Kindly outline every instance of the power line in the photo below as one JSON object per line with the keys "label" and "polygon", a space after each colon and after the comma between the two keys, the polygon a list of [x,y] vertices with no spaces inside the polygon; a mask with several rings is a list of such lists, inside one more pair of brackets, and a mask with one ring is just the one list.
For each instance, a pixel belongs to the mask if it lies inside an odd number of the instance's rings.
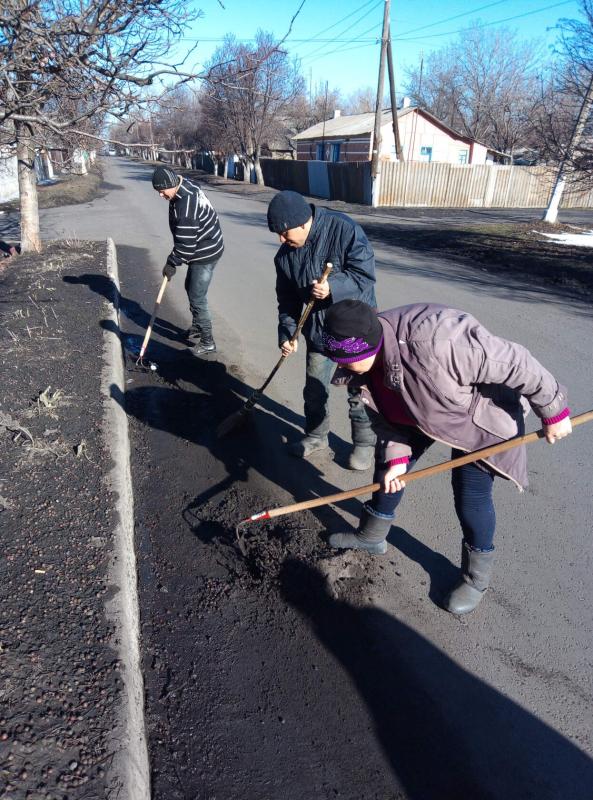
{"label": "power line", "polygon": [[[555,3],[551,5],[520,14],[494,21],[482,23],[482,27],[487,27],[500,24],[529,16],[558,7],[573,3],[575,0],[563,0],[563,2]],[[406,37],[405,35],[394,37],[394,41],[410,42],[415,41],[422,41],[439,37],[452,35],[464,32],[468,28],[463,28],[455,30],[422,37]]]}
{"label": "power line", "polygon": [[[341,40],[335,38],[323,39],[318,39],[321,35],[328,32],[356,14],[358,14],[368,6],[377,1],[375,0],[367,0],[367,2],[360,6],[331,25],[323,29],[317,33],[305,39],[297,39],[289,38],[285,41],[291,42],[307,44],[323,42],[330,43]],[[182,37],[182,41],[205,42],[224,42],[227,37]],[[241,43],[252,43],[257,40],[254,38],[243,38],[235,40]]]}
{"label": "power line", "polygon": [[[317,43],[332,43],[341,42],[348,43],[352,41],[361,42],[367,41],[375,43],[377,37],[370,37],[366,40],[361,38],[359,39],[341,39],[333,37],[335,38],[319,39],[318,38]],[[197,42],[203,42],[214,43],[227,41],[225,37],[210,37],[194,38],[182,37],[180,41]],[[293,39],[291,38],[284,41],[292,43],[310,43],[312,39]],[[238,43],[254,43],[258,40],[254,38],[244,38],[240,39],[234,39]]]}
{"label": "power line", "polygon": [[[496,0],[496,1],[462,13],[439,20],[439,21],[403,32],[400,36],[406,36],[410,34],[425,30],[463,17],[467,17],[470,14],[474,14],[492,7],[509,2],[509,0]],[[400,37],[392,37],[396,39]]]}
{"label": "power line", "polygon": [[[315,56],[315,52],[305,56],[303,60],[309,63],[311,63],[339,51],[346,51],[354,48],[345,48],[341,46]],[[374,30],[381,24],[377,22],[361,34],[360,35],[361,37]],[[380,41],[380,35],[374,37],[373,45]],[[348,44],[354,43],[358,40],[354,38],[346,42]],[[361,45],[365,47],[370,45]]]}
{"label": "power line", "polygon": [[[338,35],[342,36],[357,25],[378,7],[383,4],[383,0],[377,0],[372,7],[365,12],[362,16],[349,26],[341,31]],[[320,52],[325,49],[326,45],[324,45],[305,55],[302,60],[307,61]],[[344,43],[350,43],[364,36],[376,27],[377,22],[366,31],[354,37],[346,42]],[[335,53],[335,50],[330,51]]]}
{"label": "power line", "polygon": [[[309,40],[311,43],[324,33],[325,33],[341,24],[343,22],[363,10],[374,2],[374,0],[367,0],[367,2],[360,6],[352,12],[351,12],[327,28],[323,29],[313,36]],[[343,33],[346,31],[342,31],[342,35]],[[362,17],[366,16],[366,14]]]}

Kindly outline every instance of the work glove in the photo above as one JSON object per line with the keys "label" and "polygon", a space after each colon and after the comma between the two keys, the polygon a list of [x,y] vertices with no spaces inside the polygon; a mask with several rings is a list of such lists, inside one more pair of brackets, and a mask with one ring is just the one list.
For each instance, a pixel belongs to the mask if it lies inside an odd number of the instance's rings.
{"label": "work glove", "polygon": [[166,276],[169,281],[173,278],[176,273],[176,267],[168,262],[167,262],[163,268],[162,273],[165,278]]}

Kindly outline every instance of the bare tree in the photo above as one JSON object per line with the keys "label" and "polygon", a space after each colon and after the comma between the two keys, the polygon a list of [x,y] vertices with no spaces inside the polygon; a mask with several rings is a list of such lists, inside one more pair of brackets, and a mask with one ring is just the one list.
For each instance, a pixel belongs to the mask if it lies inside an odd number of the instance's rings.
{"label": "bare tree", "polygon": [[344,100],[339,89],[329,87],[324,84],[316,87],[315,92],[308,96],[303,93],[296,98],[290,110],[290,117],[295,131],[300,132],[320,122],[332,118],[337,110],[341,110],[344,106]]}
{"label": "bare tree", "polygon": [[40,251],[41,247],[34,166],[35,149],[44,144],[48,136],[72,142],[74,137],[97,135],[106,114],[122,116],[148,96],[144,90],[166,79],[175,83],[187,81],[193,76],[182,71],[181,65],[166,66],[161,61],[189,22],[199,16],[199,12],[188,11],[188,4],[179,0],[73,0],[46,0],[42,3],[25,0],[3,0],[0,9],[0,95],[3,101],[0,107],[0,142],[16,145],[21,205],[22,249]]}
{"label": "bare tree", "polygon": [[255,46],[251,47],[239,42],[232,36],[227,36],[224,43],[214,54],[208,66],[207,88],[201,105],[208,110],[220,131],[224,130],[224,140],[230,143],[243,162],[248,175],[250,166],[254,167],[258,183],[264,184],[260,161],[262,144],[275,136],[295,98],[303,91],[304,83],[296,62],[291,60],[271,34],[258,31]]}
{"label": "bare tree", "polygon": [[549,162],[563,164],[563,172],[570,183],[591,183],[593,176],[593,120],[591,110],[591,83],[593,76],[593,0],[582,0],[581,5],[582,18],[578,19],[561,19],[558,26],[559,33],[554,68],[542,79],[538,106],[533,121],[533,133],[540,151]]}
{"label": "bare tree", "polygon": [[350,115],[374,112],[376,103],[376,90],[369,86],[357,90],[349,95],[344,104],[344,112]]}
{"label": "bare tree", "polygon": [[456,42],[430,54],[425,60],[422,75],[419,68],[407,69],[406,91],[418,105],[425,108],[454,129],[504,152],[509,152],[522,143],[530,128],[530,119],[537,96],[537,82],[538,50],[531,43],[519,43],[514,32],[504,28],[487,28],[477,22],[463,31]]}

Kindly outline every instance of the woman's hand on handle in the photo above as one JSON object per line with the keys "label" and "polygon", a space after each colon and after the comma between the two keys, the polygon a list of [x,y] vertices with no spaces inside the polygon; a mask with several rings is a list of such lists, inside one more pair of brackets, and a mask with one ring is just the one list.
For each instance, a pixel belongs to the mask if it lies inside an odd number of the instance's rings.
{"label": "woman's hand on handle", "polygon": [[401,476],[405,474],[407,470],[407,463],[390,466],[384,474],[381,481],[383,488],[386,493],[394,493],[405,488],[405,481],[401,480]]}
{"label": "woman's hand on handle", "polygon": [[547,442],[553,444],[558,440],[568,436],[572,431],[572,424],[569,417],[566,417],[558,422],[548,425],[544,423],[542,425],[542,429]]}

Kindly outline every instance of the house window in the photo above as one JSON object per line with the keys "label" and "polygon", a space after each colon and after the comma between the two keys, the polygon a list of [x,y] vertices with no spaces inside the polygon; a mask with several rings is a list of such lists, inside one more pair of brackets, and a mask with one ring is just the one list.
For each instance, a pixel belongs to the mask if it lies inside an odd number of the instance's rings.
{"label": "house window", "polygon": [[335,163],[340,161],[340,154],[341,142],[331,143],[331,161]]}
{"label": "house window", "polygon": [[467,149],[462,149],[458,151],[458,163],[461,164],[468,164],[469,152]]}
{"label": "house window", "polygon": [[432,146],[421,146],[420,151],[420,161],[428,162],[432,162]]}
{"label": "house window", "polygon": [[316,146],[316,160],[321,160],[321,161],[325,160],[325,143],[318,143]]}

